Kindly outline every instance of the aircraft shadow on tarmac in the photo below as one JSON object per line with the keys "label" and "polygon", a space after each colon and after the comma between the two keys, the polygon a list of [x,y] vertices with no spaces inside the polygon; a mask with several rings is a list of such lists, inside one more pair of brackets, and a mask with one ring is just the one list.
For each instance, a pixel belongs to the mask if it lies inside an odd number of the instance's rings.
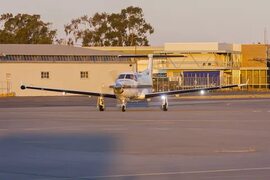
{"label": "aircraft shadow on tarmac", "polygon": [[113,165],[114,157],[114,153],[118,149],[117,142],[111,135],[98,134],[89,135],[81,135],[77,134],[64,136],[55,134],[50,135],[34,134],[17,134],[17,135],[2,137],[0,140],[0,179],[17,179],[54,178],[59,178],[76,179],[81,177],[102,176],[106,174]]}

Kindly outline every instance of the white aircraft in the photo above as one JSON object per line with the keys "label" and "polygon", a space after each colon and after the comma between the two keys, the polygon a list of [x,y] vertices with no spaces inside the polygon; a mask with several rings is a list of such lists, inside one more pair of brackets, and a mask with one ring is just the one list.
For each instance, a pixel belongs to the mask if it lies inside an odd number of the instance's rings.
{"label": "white aircraft", "polygon": [[[74,90],[58,89],[43,87],[39,87],[23,85],[21,87],[22,90],[26,89],[30,89],[37,90],[59,92],[73,94],[92,96],[97,96],[98,98],[97,103],[97,107],[99,111],[105,111],[105,105],[104,98],[110,98],[117,99],[121,105],[120,105],[122,112],[126,112],[127,103],[128,101],[141,100],[149,99],[155,97],[161,97],[162,101],[161,108],[164,112],[168,110],[168,100],[167,96],[195,92],[203,92],[209,90],[214,90],[228,88],[239,87],[247,84],[238,84],[223,86],[218,86],[202,88],[198,88],[190,89],[169,91],[159,92],[152,92],[152,88],[153,84],[152,80],[153,58],[156,57],[185,57],[182,55],[173,56],[163,55],[156,55],[150,54],[148,56],[149,60],[147,69],[142,72],[131,72],[121,73],[116,80],[114,85],[110,86],[113,90],[114,94],[103,93],[95,92],[82,91]],[[143,57],[148,57],[144,55],[126,55],[118,57],[138,57],[142,58]]]}

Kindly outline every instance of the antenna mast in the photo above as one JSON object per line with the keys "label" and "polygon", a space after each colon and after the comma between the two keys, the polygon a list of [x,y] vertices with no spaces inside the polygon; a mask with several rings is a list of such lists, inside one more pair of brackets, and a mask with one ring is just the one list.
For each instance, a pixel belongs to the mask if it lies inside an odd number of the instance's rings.
{"label": "antenna mast", "polygon": [[264,44],[268,44],[267,30],[267,27],[265,27],[264,32]]}

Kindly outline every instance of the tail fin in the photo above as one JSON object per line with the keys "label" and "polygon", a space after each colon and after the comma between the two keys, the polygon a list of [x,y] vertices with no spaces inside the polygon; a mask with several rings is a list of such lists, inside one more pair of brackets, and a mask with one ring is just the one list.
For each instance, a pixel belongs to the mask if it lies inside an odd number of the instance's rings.
{"label": "tail fin", "polygon": [[153,67],[153,54],[149,54],[148,57],[148,64],[147,69],[151,75],[152,77]]}
{"label": "tail fin", "polygon": [[148,74],[146,75],[150,75],[149,76],[152,80],[153,66],[153,54],[149,54],[148,57],[148,62],[147,69],[143,71]]}
{"label": "tail fin", "polygon": [[153,84],[152,80],[153,64],[153,54],[149,54],[148,57],[148,62],[147,69],[144,70],[141,74],[143,75],[142,80],[144,83],[145,84],[153,85],[151,84]]}

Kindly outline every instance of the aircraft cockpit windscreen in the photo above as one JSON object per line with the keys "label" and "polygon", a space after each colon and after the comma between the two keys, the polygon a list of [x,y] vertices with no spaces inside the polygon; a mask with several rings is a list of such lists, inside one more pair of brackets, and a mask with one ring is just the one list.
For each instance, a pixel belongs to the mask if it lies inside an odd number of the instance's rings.
{"label": "aircraft cockpit windscreen", "polygon": [[125,74],[120,74],[118,78],[119,79],[124,79],[125,78]]}
{"label": "aircraft cockpit windscreen", "polygon": [[132,74],[126,74],[125,79],[134,79],[134,75]]}
{"label": "aircraft cockpit windscreen", "polygon": [[133,74],[120,74],[118,78],[119,79],[129,79],[137,81],[137,76]]}

